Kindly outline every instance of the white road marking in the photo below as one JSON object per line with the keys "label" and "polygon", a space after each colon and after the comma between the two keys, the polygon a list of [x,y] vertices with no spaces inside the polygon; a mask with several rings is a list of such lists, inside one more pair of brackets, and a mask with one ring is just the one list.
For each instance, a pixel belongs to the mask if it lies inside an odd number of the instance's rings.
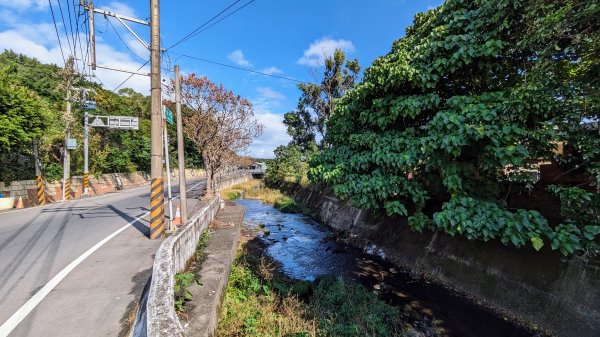
{"label": "white road marking", "polygon": [[[58,273],[32,297],[7,320],[0,328],[0,337],[7,337],[49,293],[74,269],[83,261],[106,243],[126,229],[151,213],[148,211],[114,232],[89,249],[63,269]],[[190,191],[204,182],[199,182],[188,189],[187,191]],[[178,196],[172,199],[180,198]],[[163,205],[167,203],[167,200]]]}

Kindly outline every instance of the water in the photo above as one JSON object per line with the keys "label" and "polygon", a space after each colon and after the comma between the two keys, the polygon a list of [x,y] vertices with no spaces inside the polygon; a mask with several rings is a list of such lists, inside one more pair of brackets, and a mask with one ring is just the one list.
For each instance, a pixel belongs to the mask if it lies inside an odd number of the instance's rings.
{"label": "water", "polygon": [[404,318],[419,332],[419,336],[464,336],[469,337],[546,336],[541,332],[536,332],[490,312],[464,296],[449,291],[407,271],[402,271],[379,257],[354,247],[334,241],[331,229],[301,214],[286,214],[269,205],[257,200],[241,199],[236,202],[246,207],[245,222],[247,226],[258,229],[264,226],[263,231],[270,233],[260,236],[265,244],[267,254],[280,264],[282,272],[293,278],[312,281],[323,275],[343,276],[361,283],[378,294],[380,298],[404,310]]}

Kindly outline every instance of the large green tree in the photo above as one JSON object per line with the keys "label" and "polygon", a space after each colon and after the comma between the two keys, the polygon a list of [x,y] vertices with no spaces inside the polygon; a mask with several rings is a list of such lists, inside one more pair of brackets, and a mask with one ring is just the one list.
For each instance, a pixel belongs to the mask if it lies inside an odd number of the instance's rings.
{"label": "large green tree", "polygon": [[[23,173],[13,168],[26,162],[23,153],[31,149],[33,140],[42,136],[49,120],[49,108],[45,101],[41,100],[36,93],[23,86],[4,68],[0,68],[0,181],[11,180],[21,177]],[[24,171],[33,171],[32,167]]]}
{"label": "large green tree", "polygon": [[326,133],[326,124],[331,116],[338,101],[347,91],[353,87],[360,72],[360,66],[357,60],[347,60],[345,53],[340,49],[336,49],[332,55],[325,58],[322,73],[317,83],[302,83],[298,85],[301,95],[299,99],[297,110],[286,113],[284,117],[284,123],[288,128],[288,133],[293,139],[293,143],[300,146],[305,150],[310,142],[314,142],[317,132],[323,138]]}
{"label": "large green tree", "polygon": [[[383,211],[388,215],[409,215],[409,225],[416,230],[431,228],[476,239],[489,240],[495,238],[519,246],[531,244],[538,250],[546,241],[565,255],[577,251],[597,252],[596,237],[600,230],[600,199],[597,186],[600,181],[599,86],[600,7],[596,1],[570,0],[565,1],[513,0],[448,0],[440,7],[415,16],[414,25],[406,29],[406,36],[394,42],[391,52],[375,61],[365,72],[364,80],[340,100],[327,125],[326,143],[330,144],[314,162],[310,173],[313,181],[331,184],[336,194],[353,200],[356,206]],[[533,207],[509,207],[511,199],[532,191],[536,193],[553,193],[561,202],[563,218],[551,223]],[[555,185],[537,184],[531,173],[542,159],[559,163],[562,178],[557,176]],[[566,174],[573,176],[578,183],[560,183]],[[564,153],[554,153],[557,144],[565,144]]]}

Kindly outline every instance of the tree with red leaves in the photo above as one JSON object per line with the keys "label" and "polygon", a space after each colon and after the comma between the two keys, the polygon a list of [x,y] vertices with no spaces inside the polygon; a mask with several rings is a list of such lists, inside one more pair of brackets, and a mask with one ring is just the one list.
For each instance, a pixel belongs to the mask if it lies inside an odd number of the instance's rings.
{"label": "tree with red leaves", "polygon": [[198,77],[193,73],[181,79],[181,93],[184,116],[184,131],[187,137],[195,144],[201,155],[205,166],[207,177],[207,196],[212,196],[215,191],[215,176],[229,164],[233,164],[240,154],[246,150],[255,138],[261,135],[263,130],[263,125],[259,123],[254,114],[252,103],[246,99],[228,90],[224,89],[222,85],[216,85],[206,77]]}

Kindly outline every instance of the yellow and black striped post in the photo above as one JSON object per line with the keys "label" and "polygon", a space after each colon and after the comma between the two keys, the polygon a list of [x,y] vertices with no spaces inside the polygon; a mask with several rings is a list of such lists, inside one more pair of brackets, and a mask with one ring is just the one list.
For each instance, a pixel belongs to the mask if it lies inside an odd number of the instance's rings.
{"label": "yellow and black striped post", "polygon": [[84,194],[87,196],[89,189],[89,173],[85,171],[83,179],[84,187]]}
{"label": "yellow and black striped post", "polygon": [[70,177],[65,180],[65,188],[64,195],[66,200],[71,200],[71,181]]}
{"label": "yellow and black striped post", "polygon": [[37,193],[38,205],[45,205],[45,193],[44,189],[43,180],[42,176],[38,175],[36,178],[37,182]]}
{"label": "yellow and black striped post", "polygon": [[151,201],[150,214],[150,239],[158,239],[164,236],[164,202],[163,181],[160,177],[159,179],[152,179],[151,186],[151,190],[150,197]]}

